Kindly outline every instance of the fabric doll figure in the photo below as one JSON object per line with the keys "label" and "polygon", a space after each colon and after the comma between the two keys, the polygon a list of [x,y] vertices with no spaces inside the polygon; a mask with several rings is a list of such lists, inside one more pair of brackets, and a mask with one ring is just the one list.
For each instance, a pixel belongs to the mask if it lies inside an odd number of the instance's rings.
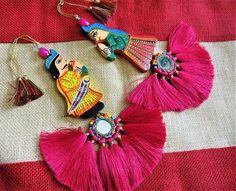
{"label": "fabric doll figure", "polygon": [[115,53],[119,53],[123,55],[142,72],[145,72],[149,70],[151,61],[155,46],[157,41],[155,37],[150,37],[132,36],[125,32],[117,29],[107,28],[103,24],[97,23],[85,26],[82,26],[82,30],[96,43],[99,50],[104,57],[111,61],[115,60],[116,56]]}
{"label": "fabric doll figure", "polygon": [[[56,81],[57,87],[59,91],[65,98],[68,106],[67,111],[68,115],[71,115],[75,117],[80,117],[87,118],[95,116],[105,105],[100,101],[103,95],[101,93],[94,90],[90,87],[90,80],[87,68],[79,63],[78,61],[74,60],[66,60],[61,56],[54,50],[50,49],[45,61],[45,68],[51,73],[53,77]],[[45,48],[41,48],[41,50],[45,50]]]}

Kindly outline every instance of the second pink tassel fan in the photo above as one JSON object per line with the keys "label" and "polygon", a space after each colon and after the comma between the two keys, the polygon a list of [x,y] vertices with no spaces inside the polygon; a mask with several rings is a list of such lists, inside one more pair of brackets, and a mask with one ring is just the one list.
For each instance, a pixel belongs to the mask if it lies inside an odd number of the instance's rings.
{"label": "second pink tassel fan", "polygon": [[163,111],[182,111],[186,109],[196,107],[198,106],[207,99],[211,91],[213,85],[214,71],[210,56],[206,50],[199,45],[193,28],[182,22],[172,31],[169,37],[167,52],[159,53],[154,56],[152,62],[152,74],[134,89],[129,95],[128,100],[133,103],[151,109],[157,107],[160,105]]}

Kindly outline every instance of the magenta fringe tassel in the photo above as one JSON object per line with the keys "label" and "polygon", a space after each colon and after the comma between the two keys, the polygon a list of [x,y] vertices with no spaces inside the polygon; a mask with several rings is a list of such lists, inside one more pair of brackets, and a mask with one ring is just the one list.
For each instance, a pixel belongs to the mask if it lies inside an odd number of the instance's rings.
{"label": "magenta fringe tassel", "polygon": [[158,71],[150,76],[140,84],[129,94],[128,99],[131,102],[149,109],[161,106],[162,111],[182,111],[189,108],[197,107],[209,97],[213,85],[214,69],[209,54],[204,48],[200,46],[197,40],[196,35],[193,28],[182,22],[172,31],[169,37],[168,50],[167,54],[175,60],[176,68],[175,72],[168,76],[168,73],[165,72],[160,76],[158,68],[154,71]]}
{"label": "magenta fringe tassel", "polygon": [[119,117],[122,120],[124,133],[117,142],[108,146],[99,146],[98,151],[94,147],[93,143],[88,140],[87,135],[82,132],[80,128],[74,129],[62,129],[52,133],[42,133],[40,136],[40,148],[44,159],[54,173],[58,181],[75,191],[101,191],[105,190],[112,191],[129,191],[138,187],[145,177],[150,175],[161,159],[166,136],[164,122],[163,124],[160,108],[156,108],[152,110],[141,109],[139,106],[131,105],[122,112]]}

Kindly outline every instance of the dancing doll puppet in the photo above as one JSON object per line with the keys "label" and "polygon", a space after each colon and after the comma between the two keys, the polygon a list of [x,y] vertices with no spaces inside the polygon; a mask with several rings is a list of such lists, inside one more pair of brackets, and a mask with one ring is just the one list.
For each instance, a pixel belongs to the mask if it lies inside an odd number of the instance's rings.
{"label": "dancing doll puppet", "polygon": [[141,71],[145,72],[149,70],[152,57],[157,40],[155,37],[136,36],[132,36],[125,32],[117,29],[109,28],[99,23],[95,23],[90,25],[85,19],[80,19],[80,23],[82,27],[82,31],[88,35],[90,39],[94,41],[97,45],[98,49],[102,55],[110,61],[114,61],[116,58],[116,53],[123,55],[126,58],[136,67]]}
{"label": "dancing doll puppet", "polygon": [[95,116],[99,111],[103,109],[104,105],[100,100],[102,99],[103,95],[99,92],[95,90],[90,87],[90,79],[87,68],[77,61],[72,59],[71,60],[67,60],[57,53],[57,51],[52,49],[49,50],[45,48],[40,48],[39,53],[41,57],[45,59],[45,67],[52,75],[52,76],[56,81],[57,87],[60,93],[65,97],[67,104],[67,114],[76,117],[89,118]]}

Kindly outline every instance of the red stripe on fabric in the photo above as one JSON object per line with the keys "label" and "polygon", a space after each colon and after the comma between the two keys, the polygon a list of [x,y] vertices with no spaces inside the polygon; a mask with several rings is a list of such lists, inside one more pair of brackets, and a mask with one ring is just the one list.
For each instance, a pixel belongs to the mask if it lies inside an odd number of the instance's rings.
{"label": "red stripe on fabric", "polygon": [[[235,165],[236,159],[236,147],[229,147],[227,148],[202,150],[185,152],[168,153],[164,154],[163,158],[159,166],[154,171],[152,175],[144,181],[137,191],[159,191],[205,190],[235,190],[236,186],[236,175],[235,177],[236,169]],[[30,162],[7,164],[2,164],[0,167],[0,190],[6,190],[14,191],[18,190],[51,191],[64,191],[68,190],[54,179],[52,173],[43,161],[37,161],[35,162]]]}
{"label": "red stripe on fabric", "polygon": [[[236,8],[234,0],[217,0],[198,1],[174,0],[150,0],[146,1],[140,0],[118,0],[118,9],[112,20],[108,25],[114,27],[119,28],[133,34],[155,35],[160,40],[167,40],[167,37],[170,32],[177,23],[182,20],[193,26],[197,33],[200,41],[221,41],[236,40],[235,27]],[[0,22],[0,42],[10,42],[16,37],[22,34],[28,34],[40,42],[49,42],[70,41],[86,39],[82,34],[75,20],[66,18],[58,14],[56,7],[58,0],[51,1],[45,0],[18,0],[12,1],[6,0],[2,0],[0,6],[1,19]],[[87,19],[92,23],[94,20],[89,13],[85,10],[77,7],[73,9],[67,5],[62,9],[68,12],[74,12]],[[75,2],[75,0],[70,0]]]}
{"label": "red stripe on fabric", "polygon": [[109,22],[109,26],[114,27],[119,27],[120,29],[124,29],[128,32],[138,34],[142,34],[155,35],[160,40],[167,40],[170,32],[181,20],[192,26],[195,30],[200,41],[220,41],[235,40],[236,38],[235,20],[236,14],[235,0],[200,0],[196,1],[176,0],[120,0],[118,6],[117,13],[113,19]]}

